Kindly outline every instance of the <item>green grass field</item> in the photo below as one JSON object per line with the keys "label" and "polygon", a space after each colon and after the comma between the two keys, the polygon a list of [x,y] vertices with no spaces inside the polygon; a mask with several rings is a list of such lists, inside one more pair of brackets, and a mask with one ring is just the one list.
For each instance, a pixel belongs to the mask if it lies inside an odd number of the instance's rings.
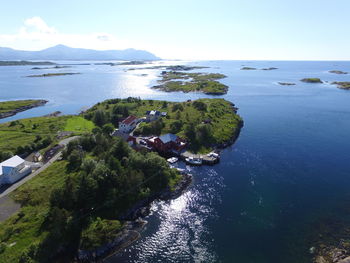
{"label": "green grass field", "polygon": [[82,133],[86,132],[90,132],[95,126],[93,122],[86,119],[80,116],[74,116],[72,117],[67,119],[66,124],[64,128],[65,131],[70,131],[78,133],[82,132]]}
{"label": "green grass field", "polygon": [[11,194],[11,198],[20,203],[21,203],[22,207],[19,212],[15,214],[7,220],[0,224],[0,262],[19,262],[19,259],[23,252],[28,251],[29,247],[38,243],[44,239],[47,233],[40,231],[41,226],[48,211],[49,207],[49,198],[52,190],[63,185],[66,175],[66,161],[62,161],[54,163],[44,171],[20,187]]}
{"label": "green grass field", "polygon": [[96,126],[91,122],[79,116],[61,116],[59,117],[39,117],[31,118],[0,124],[0,152],[5,151],[9,151],[15,153],[18,147],[29,145],[36,142],[40,136],[41,138],[50,137],[53,139],[53,143],[58,143],[55,139],[58,132],[61,131],[70,131],[76,134],[80,134],[91,131]]}

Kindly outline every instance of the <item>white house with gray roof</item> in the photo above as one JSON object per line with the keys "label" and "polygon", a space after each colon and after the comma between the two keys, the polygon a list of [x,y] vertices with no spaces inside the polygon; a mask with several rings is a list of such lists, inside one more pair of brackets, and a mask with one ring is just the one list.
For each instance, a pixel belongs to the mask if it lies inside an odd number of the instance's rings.
{"label": "white house with gray roof", "polygon": [[25,176],[31,173],[32,169],[31,170],[31,166],[26,164],[25,160],[16,155],[16,156],[11,157],[11,158],[0,163],[0,185],[5,184],[12,184],[19,180]]}

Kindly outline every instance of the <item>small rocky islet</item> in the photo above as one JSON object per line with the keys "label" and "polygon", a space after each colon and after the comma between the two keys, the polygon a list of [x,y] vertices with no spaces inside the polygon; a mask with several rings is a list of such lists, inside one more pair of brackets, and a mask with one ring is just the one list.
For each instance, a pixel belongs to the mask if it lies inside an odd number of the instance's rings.
{"label": "small rocky islet", "polygon": [[245,66],[240,69],[242,70],[260,70],[267,71],[276,70],[279,68],[273,67],[263,68],[259,69],[254,67],[249,67]]}
{"label": "small rocky islet", "polygon": [[330,73],[344,75],[344,74],[348,74],[348,72],[346,72],[339,70],[329,70],[331,71],[327,71]]}
{"label": "small rocky islet", "polygon": [[350,90],[350,81],[348,82],[332,82],[333,85],[337,85],[337,86],[339,89]]}
{"label": "small rocky islet", "polygon": [[304,78],[300,80],[301,82],[308,83],[323,83],[323,81],[319,78]]}

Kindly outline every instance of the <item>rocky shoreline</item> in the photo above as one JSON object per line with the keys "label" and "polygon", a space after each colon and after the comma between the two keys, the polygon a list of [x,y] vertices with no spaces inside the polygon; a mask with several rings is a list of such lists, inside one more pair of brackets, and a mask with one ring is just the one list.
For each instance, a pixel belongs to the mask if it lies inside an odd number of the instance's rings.
{"label": "rocky shoreline", "polygon": [[76,256],[74,262],[103,262],[103,260],[123,250],[141,237],[141,232],[143,228],[147,223],[143,218],[149,215],[152,202],[159,200],[163,200],[164,201],[174,199],[180,196],[188,187],[192,182],[192,175],[188,174],[182,174],[182,180],[176,185],[174,190],[168,188],[146,199],[140,201],[122,215],[119,219],[125,222],[124,227],[120,234],[111,242],[94,250],[79,250]]}
{"label": "rocky shoreline", "polygon": [[[349,247],[349,243],[341,240],[338,247],[330,246],[332,247],[322,247],[318,249],[318,255],[314,257],[313,262],[316,263],[350,263],[350,255],[348,245]],[[313,246],[310,250],[311,253],[314,249],[314,247]]]}
{"label": "rocky shoreline", "polygon": [[15,115],[20,112],[21,112],[37,107],[45,105],[48,101],[46,100],[38,100],[38,101],[32,104],[25,106],[20,107],[14,110],[8,111],[9,112],[0,113],[0,119],[7,118]]}

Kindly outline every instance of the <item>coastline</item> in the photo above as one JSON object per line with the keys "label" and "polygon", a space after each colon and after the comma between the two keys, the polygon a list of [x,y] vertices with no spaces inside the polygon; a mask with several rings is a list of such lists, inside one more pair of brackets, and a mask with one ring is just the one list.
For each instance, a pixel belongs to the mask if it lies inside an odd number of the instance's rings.
{"label": "coastline", "polygon": [[38,101],[29,105],[20,107],[16,109],[7,112],[1,113],[0,114],[0,119],[2,119],[10,117],[15,115],[20,112],[21,112],[37,107],[45,105],[48,101],[46,100],[38,100]]}
{"label": "coastline", "polygon": [[141,200],[123,214],[119,219],[125,222],[123,229],[119,235],[111,242],[93,250],[79,250],[74,261],[75,262],[97,262],[102,261],[113,255],[117,254],[137,240],[142,237],[141,232],[143,228],[148,222],[144,218],[150,214],[150,208],[152,203],[160,200],[163,201],[167,201],[175,199],[184,193],[191,184],[193,180],[192,175],[183,173],[181,180],[177,184],[174,190],[168,188],[146,199]]}

